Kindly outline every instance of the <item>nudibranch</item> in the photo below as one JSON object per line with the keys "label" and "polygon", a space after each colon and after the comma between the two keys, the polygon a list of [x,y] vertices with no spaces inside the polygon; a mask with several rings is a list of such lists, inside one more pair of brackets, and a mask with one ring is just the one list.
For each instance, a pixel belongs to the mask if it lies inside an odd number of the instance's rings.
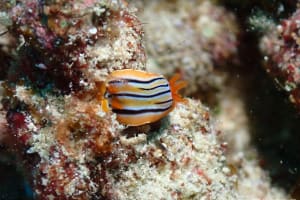
{"label": "nudibranch", "polygon": [[117,116],[117,120],[121,123],[130,126],[138,126],[158,121],[172,111],[177,102],[183,102],[187,101],[178,94],[178,91],[186,86],[186,82],[181,80],[179,74],[174,75],[169,81],[162,75],[139,70],[127,69],[123,70],[117,70],[112,72],[109,76],[106,83],[106,91],[101,103],[102,103],[102,109],[106,112],[111,109]]}

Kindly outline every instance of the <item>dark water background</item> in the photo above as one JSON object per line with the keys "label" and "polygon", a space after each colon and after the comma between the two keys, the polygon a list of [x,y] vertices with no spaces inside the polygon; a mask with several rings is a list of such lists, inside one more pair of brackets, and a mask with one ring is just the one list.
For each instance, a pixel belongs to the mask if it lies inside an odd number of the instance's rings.
{"label": "dark water background", "polygon": [[258,48],[259,40],[262,33],[252,29],[248,22],[249,17],[258,14],[263,14],[277,23],[287,18],[296,10],[296,0],[287,0],[283,1],[275,0],[223,0],[224,4],[227,8],[235,13],[240,24],[242,32],[241,37],[241,45],[239,50],[241,63],[237,70],[233,73],[237,73],[244,82],[243,93],[244,91],[247,109],[251,124],[252,143],[258,150],[261,161],[261,167],[270,173],[272,180],[272,184],[283,188],[290,194],[294,193],[293,197],[297,199],[300,198],[297,194],[300,190],[300,135],[300,115],[289,101],[286,93],[279,88],[263,69],[263,58]]}

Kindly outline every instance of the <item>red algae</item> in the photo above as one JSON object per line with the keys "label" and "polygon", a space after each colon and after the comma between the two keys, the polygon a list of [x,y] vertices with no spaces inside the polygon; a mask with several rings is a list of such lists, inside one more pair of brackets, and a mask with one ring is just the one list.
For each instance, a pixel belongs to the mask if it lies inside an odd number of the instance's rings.
{"label": "red algae", "polygon": [[298,109],[300,108],[299,87],[300,82],[299,57],[299,51],[300,37],[299,33],[300,25],[299,21],[300,19],[300,10],[298,9],[290,18],[282,20],[282,21],[277,27],[273,27],[272,31],[268,32],[262,39],[260,45],[261,49],[265,56],[265,68],[268,73],[274,78],[276,83],[284,90],[289,94],[290,99],[295,105]]}

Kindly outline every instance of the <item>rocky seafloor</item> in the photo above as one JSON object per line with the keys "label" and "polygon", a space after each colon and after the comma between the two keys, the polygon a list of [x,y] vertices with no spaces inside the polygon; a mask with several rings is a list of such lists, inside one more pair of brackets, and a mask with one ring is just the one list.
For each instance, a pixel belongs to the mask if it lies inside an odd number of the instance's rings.
{"label": "rocky seafloor", "polygon": [[[278,4],[277,10],[286,7],[284,20],[270,20],[263,14],[244,13],[232,8],[236,6],[242,10],[250,6],[248,2],[243,3],[204,0],[144,1],[132,0],[127,2],[122,0],[43,0],[6,0],[0,3],[0,149],[0,199],[115,199],[286,199],[299,197],[297,157],[293,157],[300,141],[287,142],[297,134],[298,115],[296,111],[299,103],[298,90],[298,17],[297,6],[292,3]],[[114,112],[105,112],[102,107],[103,90],[110,72],[125,69],[143,70],[164,75],[168,78],[177,73],[189,84],[183,91],[186,102],[177,104],[171,113],[156,122],[132,128],[118,121]],[[253,26],[254,32],[265,24],[263,34],[249,33],[247,27]],[[276,83],[283,84],[288,95],[276,88]],[[295,108],[287,100],[289,94]],[[276,154],[282,147],[285,153]],[[247,18],[252,23],[246,24]]]}

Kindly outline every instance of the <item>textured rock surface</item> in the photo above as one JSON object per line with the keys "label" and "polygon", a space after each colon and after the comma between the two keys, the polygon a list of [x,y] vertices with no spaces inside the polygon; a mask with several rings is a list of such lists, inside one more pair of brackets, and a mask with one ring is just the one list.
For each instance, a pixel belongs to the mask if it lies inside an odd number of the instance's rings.
{"label": "textured rock surface", "polygon": [[[136,129],[130,130],[132,137],[128,138],[125,127],[119,124],[113,115],[103,113],[97,101],[84,101],[70,95],[59,98],[48,95],[46,99],[35,95],[27,89],[18,85],[15,97],[32,109],[16,113],[9,113],[9,119],[10,125],[15,127],[12,131],[18,140],[17,144],[26,149],[28,154],[37,154],[40,159],[35,165],[33,179],[38,196],[45,199],[58,198],[85,199],[94,197],[98,198],[121,199],[148,199],[165,197],[178,199],[183,198],[193,199],[205,196],[214,199],[218,199],[219,195],[232,199],[239,198],[236,189],[237,177],[227,166],[222,146],[217,139],[218,133],[210,123],[210,116],[207,109],[197,101],[190,100],[186,105],[179,105],[168,117],[162,121],[158,129],[147,127],[143,130]],[[48,123],[42,126],[38,123],[40,118],[38,111]],[[152,190],[155,185],[156,190]]]}
{"label": "textured rock surface", "polygon": [[234,15],[223,8],[215,5],[209,1],[191,1],[177,0],[175,1],[145,1],[141,6],[140,18],[144,25],[145,29],[146,47],[148,58],[148,70],[158,72],[170,76],[176,71],[181,73],[183,77],[189,82],[189,86],[186,90],[186,94],[197,96],[202,93],[201,98],[213,98],[214,93],[220,89],[226,80],[226,76],[221,69],[228,63],[233,63],[236,57],[238,42],[238,27]]}
{"label": "textured rock surface", "polygon": [[[240,199],[244,197],[272,199],[285,198],[285,193],[270,186],[268,178],[254,160],[246,159],[243,147],[237,146],[237,140],[233,139],[231,157],[226,158],[227,145],[218,139],[222,133],[216,129],[208,108],[197,100],[190,100],[185,104],[179,104],[169,116],[156,123],[139,127],[126,127],[117,121],[115,114],[103,112],[100,105],[101,89],[108,74],[113,70],[129,68],[145,70],[146,59],[143,46],[143,33],[142,24],[124,1],[79,0],[70,2],[62,0],[54,1],[43,1],[26,0],[17,2],[9,1],[1,6],[0,21],[9,32],[6,40],[1,41],[1,64],[1,69],[5,72],[2,78],[0,96],[2,104],[0,115],[0,131],[1,142],[17,153],[23,166],[27,172],[37,199],[193,199]],[[207,1],[175,1],[180,18],[175,11],[161,9],[156,16],[167,16],[151,20],[156,22],[163,18],[162,22],[145,26],[149,36],[147,40],[153,44],[148,51],[150,60],[158,63],[159,73],[169,75],[179,70],[185,79],[191,80],[191,87],[185,92],[191,94],[199,90],[213,91],[224,83],[223,75],[218,75],[213,65],[222,66],[235,56],[237,40],[236,36],[237,32],[233,15]],[[242,117],[238,123],[231,125],[233,117],[227,117],[223,120],[227,127],[221,127],[228,136],[232,132],[239,132],[244,125],[247,133],[247,119]],[[159,9],[156,0],[144,7],[145,17],[153,14],[155,9]],[[241,101],[233,115],[244,115]],[[181,38],[186,38],[182,46],[173,41],[181,42]],[[161,5],[171,5],[165,1]],[[243,144],[248,144],[247,137]],[[164,56],[156,58],[156,54]],[[191,7],[193,12],[187,12]],[[155,31],[160,34],[151,34]]]}
{"label": "textured rock surface", "polygon": [[131,198],[138,199],[144,198],[149,199],[159,199],[163,198],[170,199],[193,199],[206,198],[217,199],[221,196],[227,199],[234,199],[238,198],[235,186],[237,176],[232,173],[225,163],[226,158],[224,156],[221,145],[217,142],[217,132],[210,124],[209,114],[206,108],[198,102],[190,100],[186,105],[180,105],[170,114],[168,123],[166,129],[160,130],[157,136],[149,141],[146,146],[146,140],[134,147],[143,159],[139,159],[134,165],[130,165],[128,169],[121,175],[121,179],[125,182],[119,182],[115,184],[119,191],[119,199],[127,199]]}
{"label": "textured rock surface", "polygon": [[[252,199],[282,199],[286,198],[285,194],[282,190],[272,187],[267,173],[262,169],[258,161],[259,155],[250,143],[252,136],[252,131],[247,109],[244,101],[245,96],[239,74],[234,72],[233,66],[237,58],[238,39],[239,32],[236,18],[232,14],[222,7],[214,4],[209,1],[189,1],[189,2],[177,0],[172,2],[166,1],[159,1],[144,2],[142,7],[139,0],[137,3],[142,11],[138,13],[145,27],[146,42],[145,46],[149,57],[147,69],[170,75],[175,71],[180,72],[186,79],[189,83],[186,94],[198,98],[207,103],[213,106],[213,116],[219,130],[222,130],[221,138],[222,144],[226,150],[227,161],[234,171],[236,170],[238,175],[238,192],[242,197]],[[154,11],[156,15],[152,14]],[[252,174],[249,173],[253,170]]]}

